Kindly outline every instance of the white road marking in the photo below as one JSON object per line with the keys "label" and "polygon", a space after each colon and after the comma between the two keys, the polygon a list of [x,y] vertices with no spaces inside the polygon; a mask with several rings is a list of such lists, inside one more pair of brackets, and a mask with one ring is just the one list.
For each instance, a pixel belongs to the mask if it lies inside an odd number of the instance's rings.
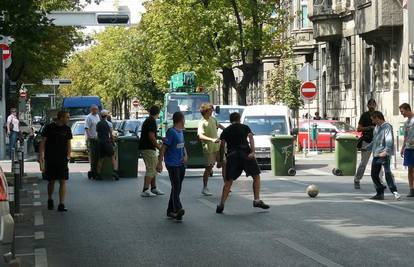
{"label": "white road marking", "polygon": [[40,194],[40,190],[33,190],[33,194],[38,195]]}
{"label": "white road marking", "polygon": [[30,236],[15,236],[16,239],[28,238],[32,238],[35,236],[31,235],[28,235]]}
{"label": "white road marking", "polygon": [[341,267],[343,266],[330,260],[320,255],[313,251],[312,251],[305,247],[290,240],[286,238],[276,238],[276,241],[300,253],[305,256],[310,258],[319,263],[325,266],[332,267]]}
{"label": "white road marking", "polygon": [[37,207],[42,205],[41,202],[37,201],[35,202],[33,202],[33,206]]}
{"label": "white road marking", "polygon": [[34,195],[34,196],[35,199],[39,199],[40,197],[40,195]]}
{"label": "white road marking", "polygon": [[34,225],[36,226],[40,226],[44,224],[44,219],[41,211],[38,211],[34,213]]}
{"label": "white road marking", "polygon": [[35,260],[35,267],[46,267],[48,266],[47,257],[47,253],[45,248],[38,248],[34,250]]}
{"label": "white road marking", "polygon": [[333,176],[333,174],[331,172],[323,171],[316,169],[310,169],[308,170],[297,170],[297,175],[301,176],[301,172],[304,172],[309,175],[318,176]]}

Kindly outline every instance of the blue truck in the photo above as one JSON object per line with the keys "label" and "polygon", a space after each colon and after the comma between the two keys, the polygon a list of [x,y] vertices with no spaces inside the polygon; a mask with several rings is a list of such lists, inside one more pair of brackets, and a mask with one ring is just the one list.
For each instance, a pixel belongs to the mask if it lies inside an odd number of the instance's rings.
{"label": "blue truck", "polygon": [[92,105],[94,105],[98,106],[99,110],[102,110],[102,103],[99,97],[97,96],[76,96],[74,97],[66,97],[63,99],[62,108],[68,111],[71,117],[85,116],[89,114],[89,110]]}

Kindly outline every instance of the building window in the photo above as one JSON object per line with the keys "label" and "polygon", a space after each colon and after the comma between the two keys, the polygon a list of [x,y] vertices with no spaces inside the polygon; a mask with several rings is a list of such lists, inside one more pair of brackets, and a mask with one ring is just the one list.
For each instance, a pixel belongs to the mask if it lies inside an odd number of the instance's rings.
{"label": "building window", "polygon": [[340,44],[339,44],[335,42],[331,42],[329,46],[330,50],[330,55],[331,61],[330,59],[331,68],[330,83],[332,87],[338,88],[339,86],[339,77],[340,69],[339,65],[340,57]]}
{"label": "building window", "polygon": [[348,37],[342,40],[341,54],[343,64],[344,72],[344,79],[345,85],[349,86],[350,85],[352,84],[352,50],[351,39],[352,38]]}
{"label": "building window", "polygon": [[308,28],[309,26],[308,9],[308,0],[301,0],[300,7],[300,24],[301,22],[300,28]]}

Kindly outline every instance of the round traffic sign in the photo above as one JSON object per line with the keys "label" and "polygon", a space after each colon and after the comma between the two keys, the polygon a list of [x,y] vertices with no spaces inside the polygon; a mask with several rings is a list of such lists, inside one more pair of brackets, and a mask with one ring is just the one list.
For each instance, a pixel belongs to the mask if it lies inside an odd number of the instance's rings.
{"label": "round traffic sign", "polygon": [[316,97],[317,93],[317,89],[316,85],[312,82],[307,81],[309,82],[304,82],[301,86],[300,91],[301,95],[304,100],[312,100]]}
{"label": "round traffic sign", "polygon": [[10,49],[8,45],[4,43],[1,43],[0,46],[1,47],[3,51],[3,55],[2,56],[3,60],[6,60],[10,58],[11,57],[11,53]]}
{"label": "round traffic sign", "polygon": [[134,100],[133,99],[132,104],[134,107],[138,107],[140,103],[139,102],[138,100]]}
{"label": "round traffic sign", "polygon": [[21,92],[20,93],[20,97],[25,98],[27,97],[27,92],[23,91]]}

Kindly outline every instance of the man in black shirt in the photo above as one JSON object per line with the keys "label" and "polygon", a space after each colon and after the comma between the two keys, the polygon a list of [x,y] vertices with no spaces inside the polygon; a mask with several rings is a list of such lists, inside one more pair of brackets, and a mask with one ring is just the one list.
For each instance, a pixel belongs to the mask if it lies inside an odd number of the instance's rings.
{"label": "man in black shirt", "polygon": [[356,174],[354,178],[354,189],[360,189],[360,181],[364,175],[365,170],[370,158],[372,151],[366,147],[372,142],[373,138],[373,133],[375,126],[371,119],[371,115],[376,109],[377,105],[375,99],[370,99],[367,104],[368,110],[361,115],[358,125],[357,131],[362,132],[362,136],[359,141],[358,145],[361,150],[361,161],[357,170]]}
{"label": "man in black shirt", "polygon": [[102,169],[103,161],[105,157],[111,157],[112,161],[112,166],[114,169],[114,173],[113,175],[117,181],[119,178],[115,170],[116,163],[114,155],[113,140],[112,130],[110,124],[107,119],[108,115],[108,111],[102,109],[101,114],[101,120],[97,123],[96,127],[98,142],[98,154],[99,156],[97,168],[98,177],[100,176]]}
{"label": "man in black shirt", "polygon": [[[157,133],[158,129],[156,121],[159,117],[160,112],[160,108],[157,106],[152,106],[149,111],[150,115],[144,122],[142,128],[141,133],[141,137],[140,141],[139,146],[146,168],[146,174],[145,174],[143,190],[141,194],[142,197],[153,197],[159,195],[163,195],[164,193],[156,187],[156,176],[157,172],[156,169],[158,162],[157,154],[156,149],[160,150],[161,146],[157,143]],[[151,191],[149,188],[151,184]]]}
{"label": "man in black shirt", "polygon": [[264,209],[269,209],[269,206],[260,199],[260,170],[257,162],[255,158],[255,146],[252,132],[248,126],[240,123],[240,113],[232,113],[230,116],[231,125],[224,129],[220,137],[221,141],[220,150],[220,159],[217,167],[220,167],[223,161],[225,148],[227,144],[226,166],[225,183],[224,185],[220,204],[217,206],[216,213],[222,213],[224,209],[224,205],[232,186],[233,180],[236,180],[245,170],[246,176],[253,176],[253,186],[254,196],[253,207],[258,207]]}
{"label": "man in black shirt", "polygon": [[70,127],[67,125],[69,118],[69,114],[64,111],[59,111],[57,115],[57,120],[46,126],[42,133],[42,140],[40,146],[40,157],[41,165],[45,166],[45,179],[49,181],[48,186],[48,209],[52,210],[54,207],[52,196],[54,191],[55,180],[59,180],[60,184],[59,195],[60,201],[58,207],[58,211],[67,211],[64,202],[66,190],[66,181],[69,177],[68,162],[70,158],[71,150],[71,143],[72,135]]}

